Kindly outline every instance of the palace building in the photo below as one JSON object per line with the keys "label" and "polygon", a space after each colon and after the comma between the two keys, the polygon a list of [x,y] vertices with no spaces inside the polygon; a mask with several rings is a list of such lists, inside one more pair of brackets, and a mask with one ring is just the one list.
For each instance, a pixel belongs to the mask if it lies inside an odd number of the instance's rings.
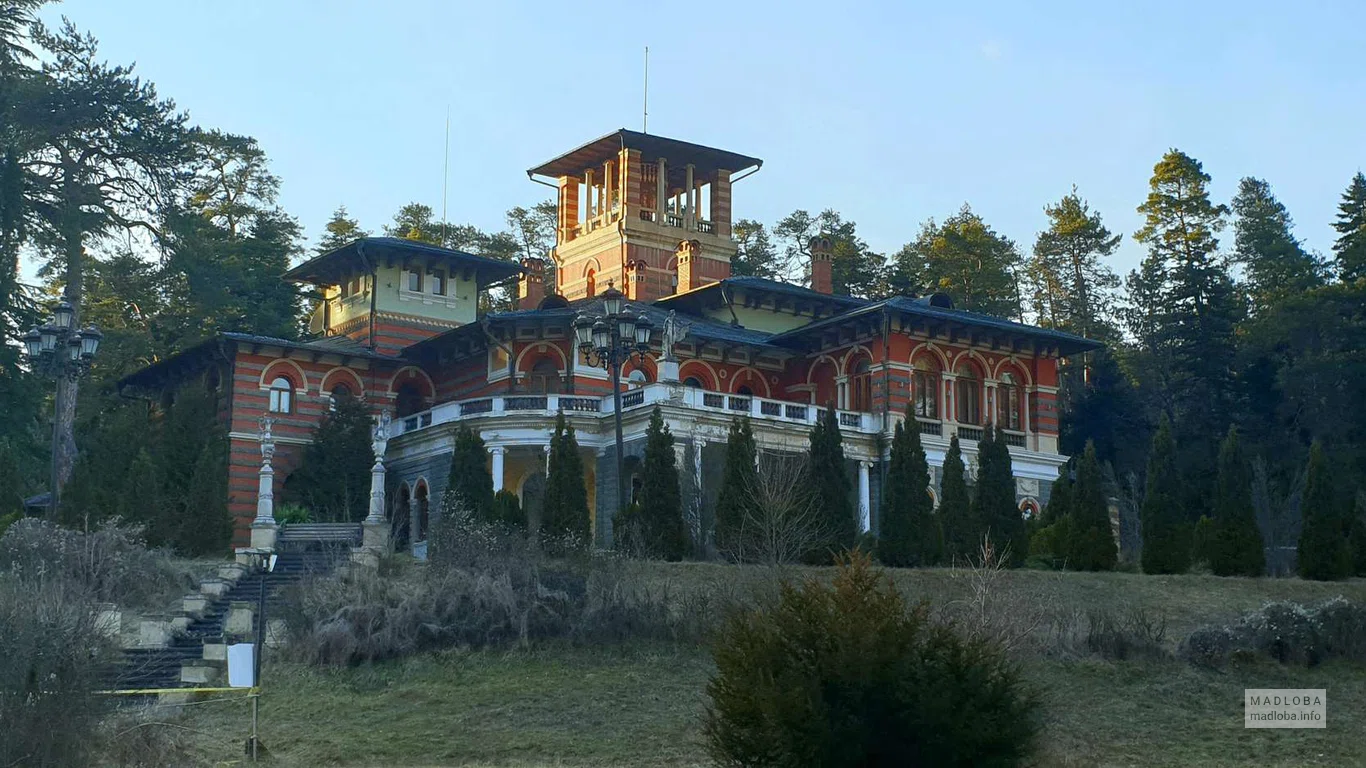
{"label": "palace building", "polygon": [[[384,513],[400,542],[421,543],[446,485],[455,430],[462,423],[482,434],[495,489],[513,489],[535,521],[544,487],[547,453],[555,415],[562,411],[578,432],[596,544],[610,547],[619,488],[610,378],[577,350],[574,321],[582,313],[600,317],[608,288],[620,289],[628,312],[651,320],[651,353],[623,367],[621,405],[627,494],[637,485],[649,412],[658,404],[674,435],[685,507],[696,541],[708,540],[730,421],[747,415],[761,451],[801,453],[821,410],[836,408],[862,530],[875,530],[892,428],[908,414],[923,437],[936,493],[947,441],[957,434],[972,478],[978,440],[988,422],[1003,428],[1010,447],[1021,513],[1038,512],[1066,457],[1058,453],[1058,364],[1063,358],[1100,346],[1080,337],[955,308],[946,294],[869,300],[832,294],[829,240],[817,236],[811,243],[811,287],[731,274],[732,187],[762,165],[755,157],[621,129],[528,170],[529,176],[558,190],[554,285],[546,285],[546,261],[533,258],[514,264],[397,238],[364,238],[292,268],[283,279],[316,286],[324,296],[311,320],[312,340],[297,341],[224,332],[125,378],[123,391],[163,399],[186,385],[215,388],[231,442],[228,473],[237,544],[248,544],[257,510],[262,415],[272,414],[276,491],[336,396],[345,392],[394,417],[385,454]],[[516,286],[518,310],[482,312],[480,297],[492,288]]]}

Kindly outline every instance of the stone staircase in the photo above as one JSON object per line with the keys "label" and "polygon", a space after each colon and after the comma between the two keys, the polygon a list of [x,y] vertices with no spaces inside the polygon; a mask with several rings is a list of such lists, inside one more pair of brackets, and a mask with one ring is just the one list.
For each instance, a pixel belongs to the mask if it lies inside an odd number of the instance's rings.
{"label": "stone staircase", "polygon": [[257,609],[263,583],[266,595],[267,647],[275,643],[282,628],[278,623],[284,590],[310,575],[330,573],[351,555],[350,545],[335,546],[331,541],[298,540],[283,544],[273,573],[250,569],[244,564],[221,565],[216,576],[201,583],[201,593],[184,597],[181,614],[158,621],[144,619],[137,647],[125,647],[120,660],[108,672],[109,687],[120,690],[226,686],[226,649],[228,642],[254,642],[259,620]]}

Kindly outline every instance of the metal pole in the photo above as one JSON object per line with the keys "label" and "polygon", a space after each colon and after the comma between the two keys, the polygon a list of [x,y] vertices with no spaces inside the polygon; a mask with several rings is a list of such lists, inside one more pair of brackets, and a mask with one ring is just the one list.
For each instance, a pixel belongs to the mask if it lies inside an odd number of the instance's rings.
{"label": "metal pole", "polygon": [[251,696],[252,707],[251,746],[251,757],[253,762],[258,762],[258,745],[259,741],[258,730],[258,720],[259,692]]}
{"label": "metal pole", "polygon": [[253,716],[251,749],[253,763],[258,760],[259,735],[257,729],[258,723],[259,693],[261,686],[261,671],[265,642],[266,612],[266,575],[269,571],[263,566],[261,570],[261,576],[258,600],[256,642],[254,657],[254,667],[253,684],[258,691],[253,698],[252,718]]}
{"label": "metal pole", "polygon": [[622,514],[628,505],[626,490],[626,479],[624,475],[623,436],[621,410],[620,377],[620,341],[616,328],[616,319],[612,318],[611,345],[609,356],[614,402],[615,439],[616,453],[616,465],[618,485],[618,515]]}
{"label": "metal pole", "polygon": [[52,523],[58,522],[59,504],[59,489],[60,435],[59,428],[63,397],[62,375],[59,369],[55,384],[51,453],[50,462],[50,487],[47,520]]}

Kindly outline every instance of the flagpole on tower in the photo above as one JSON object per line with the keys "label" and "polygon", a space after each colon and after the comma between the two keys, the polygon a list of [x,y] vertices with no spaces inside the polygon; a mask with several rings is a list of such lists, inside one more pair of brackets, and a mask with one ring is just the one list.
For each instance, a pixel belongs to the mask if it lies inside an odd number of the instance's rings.
{"label": "flagpole on tower", "polygon": [[648,80],[649,52],[648,45],[644,50],[644,85],[643,108],[643,122],[642,133],[648,133]]}

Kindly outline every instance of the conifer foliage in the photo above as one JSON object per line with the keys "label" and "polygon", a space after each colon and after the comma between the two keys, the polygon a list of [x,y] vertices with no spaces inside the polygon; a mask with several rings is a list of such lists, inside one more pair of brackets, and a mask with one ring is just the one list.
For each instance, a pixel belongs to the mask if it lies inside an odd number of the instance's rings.
{"label": "conifer foliage", "polygon": [[460,510],[472,516],[474,520],[485,523],[497,522],[494,507],[492,480],[488,467],[488,454],[481,436],[466,425],[461,425],[456,432],[447,487],[445,493],[445,504],[448,508]]}
{"label": "conifer foliage", "polygon": [[1110,570],[1114,568],[1117,558],[1116,544],[1112,532],[1101,470],[1094,444],[1088,441],[1077,467],[1076,484],[1065,494],[1070,498],[1069,518],[1063,538],[1067,567],[1078,570]]}
{"label": "conifer foliage", "polygon": [[1349,577],[1353,571],[1352,552],[1349,544],[1350,522],[1346,514],[1327,460],[1319,443],[1315,441],[1310,452],[1302,508],[1303,520],[1298,549],[1298,571],[1303,578],[1318,580],[1337,580]]}
{"label": "conifer foliage", "polygon": [[909,412],[907,418],[896,425],[890,451],[889,465],[884,488],[878,554],[883,563],[898,566],[923,566],[937,564],[942,548],[942,535],[933,508],[933,501],[928,489],[930,481],[928,462],[921,442],[918,424]]}
{"label": "conifer foliage", "polygon": [[1366,276],[1366,174],[1358,172],[1353,178],[1340,203],[1338,215],[1333,225],[1339,235],[1333,246],[1338,273],[1341,281],[1350,282]]}
{"label": "conifer foliage", "polygon": [[1249,464],[1243,453],[1237,430],[1231,427],[1220,449],[1212,536],[1207,551],[1210,569],[1217,576],[1262,576],[1265,570],[1265,557],[1263,541],[1257,525],[1251,494],[1252,481]]}
{"label": "conifer foliage", "polygon": [[542,534],[555,537],[576,537],[586,546],[591,531],[583,464],[573,426],[567,423],[561,411],[557,416],[551,442],[549,469],[543,507]]}
{"label": "conifer foliage", "polygon": [[500,524],[508,528],[516,530],[525,530],[527,525],[526,516],[517,493],[505,488],[496,492],[493,497],[493,519]]}
{"label": "conifer foliage", "polygon": [[944,460],[941,482],[941,498],[938,512],[943,534],[945,562],[960,562],[976,553],[980,544],[978,538],[980,526],[976,523],[969,497],[964,463],[958,438],[954,434]]}
{"label": "conifer foliage", "polygon": [[857,529],[851,497],[852,485],[846,468],[841,434],[835,409],[827,406],[810,434],[809,465],[814,492],[817,497],[817,507],[826,536],[820,547],[809,555],[811,562],[830,563],[832,555],[853,548]]}
{"label": "conifer foliage", "polygon": [[1191,525],[1185,520],[1180,504],[1180,485],[1175,456],[1176,449],[1170,422],[1164,414],[1154,437],[1148,462],[1146,491],[1141,513],[1143,547],[1141,561],[1143,572],[1168,574],[1185,572],[1189,568],[1191,552]]}
{"label": "conifer foliage", "polygon": [[753,506],[752,493],[756,478],[756,448],[749,419],[737,416],[731,423],[726,446],[726,455],[720,487],[715,508],[715,542],[717,550],[723,555],[730,557],[737,556],[742,546],[743,525]]}
{"label": "conifer foliage", "polygon": [[683,516],[678,472],[674,447],[674,439],[669,428],[664,422],[660,408],[655,405],[647,430],[640,501],[643,540],[647,556],[673,561],[681,560],[689,551],[689,539]]}
{"label": "conifer foliage", "polygon": [[373,419],[365,403],[356,397],[342,396],[334,399],[333,408],[313,431],[311,443],[307,446],[300,464],[286,479],[283,489],[283,502],[301,505],[309,511],[312,520],[318,522],[359,522],[369,513],[370,473],[374,458],[371,442]]}
{"label": "conifer foliage", "polygon": [[977,529],[974,535],[974,553],[983,536],[990,536],[998,552],[1008,553],[1008,564],[1021,565],[1028,553],[1028,542],[1023,517],[1016,503],[1016,488],[1010,456],[1003,432],[987,425],[979,442],[978,471],[972,514]]}

